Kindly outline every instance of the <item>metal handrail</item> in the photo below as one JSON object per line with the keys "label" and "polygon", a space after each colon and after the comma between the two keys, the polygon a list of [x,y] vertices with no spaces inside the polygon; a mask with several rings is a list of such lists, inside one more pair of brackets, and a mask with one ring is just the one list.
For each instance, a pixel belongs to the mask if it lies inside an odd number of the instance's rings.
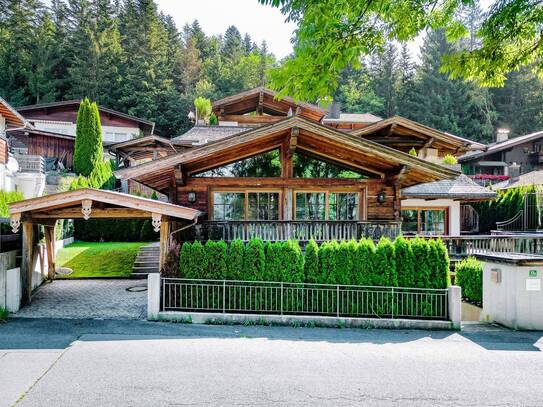
{"label": "metal handrail", "polygon": [[448,290],[398,287],[368,286],[260,281],[180,279],[163,277],[161,286],[162,304],[162,311],[222,313],[294,315],[315,315],[345,317],[408,318],[446,320],[448,316]]}

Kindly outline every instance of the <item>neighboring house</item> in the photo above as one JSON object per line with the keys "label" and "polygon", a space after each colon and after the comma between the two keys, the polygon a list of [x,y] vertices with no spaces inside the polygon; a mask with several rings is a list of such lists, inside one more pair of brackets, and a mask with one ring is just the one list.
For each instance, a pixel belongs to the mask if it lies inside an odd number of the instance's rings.
{"label": "neighboring house", "polygon": [[500,190],[519,187],[523,187],[534,186],[539,189],[543,189],[543,170],[538,170],[515,176],[511,176],[508,180],[498,183],[492,185],[492,190]]}
{"label": "neighboring house", "polygon": [[484,183],[485,181],[494,183],[502,181],[510,176],[510,167],[515,164],[519,166],[520,175],[533,171],[543,169],[543,131],[537,132],[514,138],[508,140],[508,130],[502,129],[498,129],[496,142],[487,146],[486,150],[480,151],[469,152],[458,158],[461,164],[465,173],[471,176],[479,182]]}
{"label": "neighboring house", "polygon": [[[339,112],[337,104],[332,105],[330,115],[320,107],[304,104],[298,104],[290,98],[283,99],[281,104],[275,100],[276,92],[263,88],[257,88],[213,102],[213,109],[219,120],[219,126],[195,126],[184,134],[173,139],[177,141],[193,142],[197,146],[212,144],[224,139],[233,139],[242,136],[252,129],[275,123],[294,115],[305,118],[324,127],[330,127],[349,134],[359,140],[365,140],[406,153],[414,148],[419,159],[439,164],[445,155],[457,156],[473,151],[480,151],[486,149],[483,144],[433,129],[429,127],[398,116],[385,119],[369,114],[347,114]],[[458,235],[462,232],[475,232],[477,228],[477,215],[468,203],[473,201],[493,199],[496,194],[488,189],[480,187],[463,176],[450,182],[420,186],[425,190],[435,190],[439,195],[439,200],[430,194],[426,195],[401,195],[401,216],[408,220],[404,225],[404,232],[409,233],[415,230],[421,234]],[[202,206],[198,209],[205,211],[210,208]]]}
{"label": "neighboring house", "polygon": [[[116,171],[117,178],[135,181],[166,194],[171,202],[201,210],[207,218],[198,224],[196,238],[247,239],[255,235],[270,240],[291,238],[306,239],[311,236],[321,240],[358,238],[362,236],[395,235],[399,233],[402,217],[408,217],[405,230],[425,234],[460,234],[460,202],[493,199],[495,193],[477,185],[456,171],[439,163],[446,154],[458,155],[485,147],[481,144],[433,129],[400,117],[382,120],[372,115],[343,116],[340,112],[337,119],[330,119],[322,108],[287,98],[277,101],[274,92],[264,88],[257,88],[213,102],[213,109],[219,120],[219,126],[196,126],[183,135],[173,138],[173,142],[193,142],[195,147],[152,161]],[[231,171],[218,171],[275,150],[281,172],[275,176],[249,177],[235,177]],[[353,171],[353,178],[308,178],[296,172],[297,155]],[[418,194],[410,188],[419,187],[436,193]],[[417,157],[407,153],[413,148],[417,151]],[[338,125],[343,117],[345,126]],[[355,117],[360,125],[354,127]]]}
{"label": "neighboring house", "polygon": [[[61,134],[75,137],[76,133],[76,128],[77,114],[81,100],[71,100],[65,101],[17,107],[17,111],[27,119],[36,129],[51,133]],[[101,106],[99,106],[100,117],[102,128],[102,139],[105,145],[115,143],[126,141],[137,137],[152,135],[154,130],[154,123],[150,121],[146,120]]]}
{"label": "neighboring house", "polygon": [[[11,191],[16,190],[22,192],[26,199],[42,195],[45,185],[45,174],[41,171],[42,165],[42,161],[29,160],[24,156],[14,156],[9,151],[9,147],[8,136],[17,131],[34,131],[33,126],[27,121],[12,107],[3,99],[0,96],[0,190]],[[36,167],[39,171],[34,171]]]}

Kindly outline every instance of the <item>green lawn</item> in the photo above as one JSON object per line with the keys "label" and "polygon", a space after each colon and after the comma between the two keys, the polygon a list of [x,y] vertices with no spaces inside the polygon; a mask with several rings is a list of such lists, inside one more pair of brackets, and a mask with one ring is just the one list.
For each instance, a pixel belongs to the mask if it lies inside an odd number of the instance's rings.
{"label": "green lawn", "polygon": [[150,243],[144,243],[106,242],[102,243],[92,242],[76,242],[59,250],[56,259],[56,263],[57,267],[68,267],[74,270],[72,274],[65,276],[57,275],[57,278],[103,277],[126,277],[130,276],[135,258],[140,247]]}

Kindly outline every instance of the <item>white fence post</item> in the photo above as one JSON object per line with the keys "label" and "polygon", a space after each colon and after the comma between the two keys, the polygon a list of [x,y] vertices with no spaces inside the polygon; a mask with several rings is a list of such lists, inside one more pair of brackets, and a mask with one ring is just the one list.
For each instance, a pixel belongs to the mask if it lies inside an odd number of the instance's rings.
{"label": "white fence post", "polygon": [[159,273],[148,273],[148,291],[147,318],[150,320],[157,320],[160,309],[160,289],[161,277]]}
{"label": "white fence post", "polygon": [[6,309],[11,312],[15,313],[19,310],[20,306],[22,293],[20,275],[20,268],[14,268],[6,271]]}
{"label": "white fence post", "polygon": [[461,329],[461,286],[450,286],[448,289],[448,317],[452,324],[452,328],[459,330]]}

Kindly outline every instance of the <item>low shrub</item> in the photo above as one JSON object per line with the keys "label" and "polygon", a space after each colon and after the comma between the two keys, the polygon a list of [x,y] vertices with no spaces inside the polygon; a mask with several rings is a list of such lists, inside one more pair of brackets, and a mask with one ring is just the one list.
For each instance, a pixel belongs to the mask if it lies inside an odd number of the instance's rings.
{"label": "low shrub", "polygon": [[241,279],[252,281],[259,280],[263,275],[265,271],[265,258],[263,241],[259,239],[253,239],[248,242],[245,248],[243,260],[243,268],[241,272]]}
{"label": "low shrub", "polygon": [[228,260],[228,268],[227,279],[235,280],[239,280],[241,279],[244,261],[244,256],[245,248],[244,243],[240,240],[235,240],[231,242]]}
{"label": "low shrub", "polygon": [[456,270],[455,283],[461,287],[463,297],[474,303],[481,305],[482,303],[482,293],[483,289],[482,284],[482,278],[483,270],[482,263],[473,257],[469,257],[456,264]]}
{"label": "low shrub", "polygon": [[150,220],[146,219],[91,219],[87,220],[79,219],[74,220],[73,230],[73,234],[76,240],[91,242],[129,242],[152,241],[157,239],[159,233],[154,231]]}
{"label": "low shrub", "polygon": [[14,191],[8,192],[0,190],[0,217],[9,217],[8,204],[19,201],[24,200],[24,195],[20,192]]}
{"label": "low shrub", "polygon": [[319,280],[319,248],[317,244],[314,240],[310,240],[305,249],[305,260],[304,267],[305,281],[312,283],[317,283]]}
{"label": "low shrub", "polygon": [[6,322],[9,317],[9,311],[5,308],[0,306],[0,322]]}

